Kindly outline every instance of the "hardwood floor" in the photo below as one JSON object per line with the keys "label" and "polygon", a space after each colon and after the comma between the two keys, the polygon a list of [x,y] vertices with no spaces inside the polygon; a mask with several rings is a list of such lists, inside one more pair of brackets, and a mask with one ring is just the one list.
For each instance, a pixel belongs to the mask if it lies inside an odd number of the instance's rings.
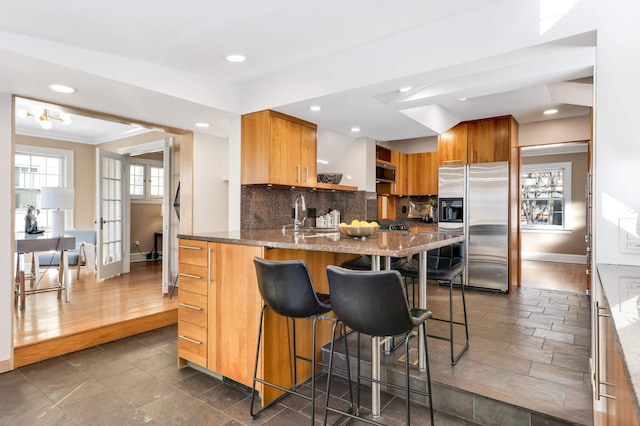
{"label": "hardwood floor", "polygon": [[[177,294],[171,299],[167,296],[161,294],[161,262],[140,262],[131,265],[131,273],[110,279],[97,282],[93,275],[87,276],[83,269],[78,280],[74,270],[71,279],[70,303],[57,299],[57,292],[40,293],[27,296],[24,311],[14,310],[14,365],[17,367],[154,329],[177,322]],[[57,268],[52,268],[44,273],[40,286],[46,286],[57,279]]]}
{"label": "hardwood floor", "polygon": [[536,288],[542,289],[564,291],[585,294],[587,289],[587,283],[586,266],[583,264],[576,264],[527,260],[522,260],[521,267],[521,287]]}

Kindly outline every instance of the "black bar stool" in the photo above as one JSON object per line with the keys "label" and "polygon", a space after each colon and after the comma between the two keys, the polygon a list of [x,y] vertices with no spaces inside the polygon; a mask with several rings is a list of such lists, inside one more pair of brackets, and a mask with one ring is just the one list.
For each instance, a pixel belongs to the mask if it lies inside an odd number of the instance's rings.
{"label": "black bar stool", "polygon": [[[449,308],[450,314],[448,319],[436,318],[431,319],[443,322],[448,322],[450,327],[449,333],[449,337],[445,337],[434,335],[429,335],[429,337],[445,340],[450,342],[450,349],[452,365],[456,365],[461,356],[469,347],[469,339],[465,293],[464,276],[463,247],[461,242],[456,244],[428,251],[427,254],[427,275],[429,279],[448,283],[449,289]],[[461,294],[464,322],[454,321],[453,316],[453,282],[458,276],[460,280]],[[417,279],[419,275],[419,261],[414,257],[408,262],[400,266],[398,269],[402,276],[406,278]],[[465,334],[465,343],[458,353],[454,353],[454,325],[460,325],[464,326]]]}
{"label": "black bar stool", "polygon": [[[320,363],[316,361],[316,325],[318,319],[326,319],[334,322],[334,333],[337,319],[323,315],[332,310],[329,295],[316,293],[307,266],[305,262],[296,260],[290,261],[271,261],[255,257],[254,262],[256,270],[258,287],[264,303],[261,311],[253,379],[250,414],[254,419],[264,410],[289,393],[311,401],[311,424],[314,425],[315,407],[315,366]],[[292,322],[293,350],[293,385],[289,388],[280,385],[257,377],[258,364],[262,334],[264,315],[267,308],[279,315],[290,318]],[[312,354],[311,359],[298,355],[296,351],[296,326],[295,322],[297,318],[302,319],[313,318],[312,335]],[[256,382],[287,392],[282,396],[258,411],[254,413],[254,403],[256,391]],[[311,396],[305,395],[297,391],[297,362],[298,358],[312,363],[311,388]],[[347,364],[347,374],[351,374]],[[348,351],[346,344],[345,338],[345,351]],[[344,334],[343,328],[340,334]]]}
{"label": "black bar stool", "polygon": [[[327,395],[325,409],[325,423],[329,411],[374,425],[380,424],[358,416],[360,405],[360,379],[405,390],[406,406],[406,424],[410,426],[410,393],[416,393],[428,397],[432,426],[434,421],[431,385],[428,357],[428,352],[425,347],[427,386],[427,393],[410,387],[409,360],[409,341],[408,336],[415,328],[421,328],[426,345],[426,321],[433,315],[430,311],[414,308],[410,309],[406,299],[401,275],[396,270],[380,271],[356,271],[334,266],[328,266],[327,271],[333,310],[341,323],[358,333],[357,385],[357,403],[355,413],[338,410],[329,406],[331,378],[334,351],[335,331],[332,338],[329,365],[329,376],[327,382]],[[404,335],[405,349],[405,387],[361,376],[360,371],[360,333],[375,337]]]}

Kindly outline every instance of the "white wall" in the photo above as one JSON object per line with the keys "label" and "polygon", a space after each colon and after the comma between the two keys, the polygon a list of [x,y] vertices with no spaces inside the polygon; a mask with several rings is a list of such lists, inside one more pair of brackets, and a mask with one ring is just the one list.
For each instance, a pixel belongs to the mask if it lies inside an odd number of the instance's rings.
{"label": "white wall", "polygon": [[193,198],[194,211],[193,216],[193,232],[203,232],[226,231],[228,227],[229,193],[229,177],[228,140],[198,133],[194,133],[193,140],[193,170],[198,179],[194,179]]}
{"label": "white wall", "polygon": [[638,174],[640,167],[640,128],[637,124],[640,116],[640,86],[637,79],[640,74],[640,26],[637,19],[640,14],[640,3],[636,0],[618,0],[611,2],[601,1],[602,9],[599,14],[596,78],[595,163],[595,263],[607,263],[640,265],[640,254],[625,254],[618,251],[618,218],[623,217],[637,217],[640,210],[640,188]]}
{"label": "white wall", "polygon": [[12,368],[13,356],[12,350],[13,332],[13,285],[14,275],[13,258],[14,254],[13,217],[14,206],[13,195],[13,160],[11,95],[0,92],[0,160],[4,165],[0,167],[0,182],[6,182],[0,186],[0,204],[12,207],[0,209],[0,222],[4,224],[0,229],[0,241],[5,241],[0,247],[0,273],[5,274],[0,277],[0,282],[4,284],[0,286],[0,372],[5,372]]}
{"label": "white wall", "polygon": [[437,136],[433,136],[429,137],[419,138],[400,140],[392,141],[378,142],[379,145],[408,154],[427,152],[435,152],[438,148],[438,140]]}
{"label": "white wall", "polygon": [[519,124],[519,146],[526,146],[564,142],[585,141],[591,139],[591,131],[590,116],[584,116],[528,123]]}
{"label": "white wall", "polygon": [[370,170],[375,162],[375,140],[368,138],[354,138],[326,129],[318,128],[317,134],[318,144],[317,159],[330,162],[326,164],[318,163],[318,173],[344,173],[340,184],[353,186],[357,186],[360,191],[368,191],[375,192],[375,170]]}

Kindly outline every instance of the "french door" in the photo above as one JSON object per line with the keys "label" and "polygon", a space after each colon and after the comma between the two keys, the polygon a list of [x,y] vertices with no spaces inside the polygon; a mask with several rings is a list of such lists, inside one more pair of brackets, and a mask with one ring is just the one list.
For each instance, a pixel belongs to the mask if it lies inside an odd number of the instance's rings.
{"label": "french door", "polygon": [[97,149],[96,158],[96,167],[98,175],[96,193],[96,210],[97,218],[96,222],[97,240],[97,276],[99,280],[115,276],[123,273],[123,204],[124,182],[124,165],[123,156],[118,154],[101,149]]}

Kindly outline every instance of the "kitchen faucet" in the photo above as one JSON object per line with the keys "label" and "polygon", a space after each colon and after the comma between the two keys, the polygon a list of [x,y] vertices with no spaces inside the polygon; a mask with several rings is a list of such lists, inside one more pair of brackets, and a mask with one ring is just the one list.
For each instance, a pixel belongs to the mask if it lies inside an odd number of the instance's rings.
{"label": "kitchen faucet", "polygon": [[295,200],[293,207],[294,211],[294,217],[293,226],[294,230],[299,230],[300,226],[303,225],[306,219],[306,214],[301,220],[302,210],[306,212],[306,208],[305,201],[303,194],[300,194]]}

